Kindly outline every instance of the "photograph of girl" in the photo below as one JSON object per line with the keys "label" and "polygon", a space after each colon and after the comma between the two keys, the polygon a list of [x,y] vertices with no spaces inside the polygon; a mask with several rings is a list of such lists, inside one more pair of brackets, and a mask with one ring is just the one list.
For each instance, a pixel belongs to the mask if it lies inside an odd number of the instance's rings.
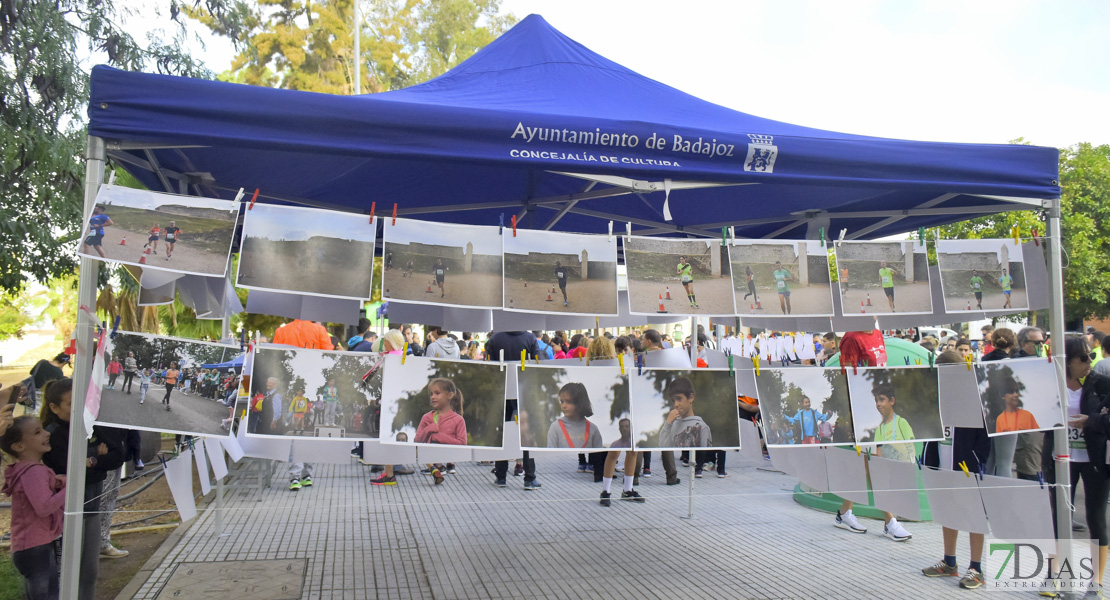
{"label": "photograph of girl", "polygon": [[619,367],[591,366],[552,367],[528,366],[523,372],[517,371],[522,448],[532,450],[579,450],[586,448],[597,449],[606,447],[620,438],[619,421],[629,417],[629,398],[627,378],[621,375]]}

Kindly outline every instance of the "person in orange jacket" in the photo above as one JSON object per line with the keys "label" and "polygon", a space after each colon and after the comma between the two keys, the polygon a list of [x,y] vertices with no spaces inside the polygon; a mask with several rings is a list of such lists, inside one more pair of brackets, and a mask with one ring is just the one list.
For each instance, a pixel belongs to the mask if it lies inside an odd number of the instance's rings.
{"label": "person in orange jacket", "polygon": [[322,325],[318,323],[298,319],[277,328],[273,338],[273,343],[312,349],[327,350],[334,350],[330,336]]}

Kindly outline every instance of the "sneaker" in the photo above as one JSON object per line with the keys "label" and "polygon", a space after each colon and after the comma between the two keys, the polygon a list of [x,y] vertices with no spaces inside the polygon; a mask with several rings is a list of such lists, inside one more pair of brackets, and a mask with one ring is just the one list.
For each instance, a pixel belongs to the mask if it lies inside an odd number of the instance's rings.
{"label": "sneaker", "polygon": [[299,490],[303,487],[299,479],[291,479],[289,486],[289,491],[295,491]]}
{"label": "sneaker", "polygon": [[985,581],[982,573],[978,570],[969,567],[964,576],[960,579],[959,584],[960,587],[966,589],[975,589],[984,585]]}
{"label": "sneaker", "polygon": [[600,497],[600,505],[606,507],[611,506],[611,494],[608,492],[601,492]]}
{"label": "sneaker", "polygon": [[922,569],[923,574],[928,577],[942,577],[947,576],[954,577],[959,576],[959,571],[957,566],[950,566],[942,560],[932,566]]}
{"label": "sneaker", "polygon": [[514,468],[513,475],[514,476],[519,476],[523,475],[524,471],[523,465],[521,464],[516,464]]}
{"label": "sneaker", "polygon": [[584,473],[588,472],[586,464],[579,464],[577,468],[577,472],[580,473]]}
{"label": "sneaker", "polygon": [[722,471],[717,473],[717,477],[720,478],[727,478],[728,476],[727,472]]}
{"label": "sneaker", "polygon": [[300,480],[300,482],[302,487],[311,487],[313,483],[311,477],[305,477]]}
{"label": "sneaker", "polygon": [[884,536],[885,536],[897,542],[903,542],[912,538],[912,535],[898,522],[896,518],[892,518],[884,527]]}
{"label": "sneaker", "polygon": [[456,474],[456,465],[453,463],[447,463],[446,467],[447,471],[447,474],[452,474],[452,475]]}
{"label": "sneaker", "polygon": [[494,484],[498,487],[503,487],[501,488],[507,487],[506,479],[502,478],[500,478],[495,480]]}
{"label": "sneaker", "polygon": [[395,485],[397,484],[395,476],[389,476],[383,473],[381,476],[371,481],[371,484],[376,485]]}
{"label": "sneaker", "polygon": [[1041,597],[1054,598],[1060,597],[1058,592],[1060,580],[1049,576],[1044,581],[1040,588],[1039,594]]}
{"label": "sneaker", "polygon": [[566,301],[564,301],[564,305],[565,307],[569,306],[569,303]]}
{"label": "sneaker", "polygon": [[866,533],[867,529],[862,527],[852,512],[850,510],[847,512],[842,514],[838,513],[835,519],[834,526],[843,529],[856,533],[862,534]]}
{"label": "sneaker", "polygon": [[688,468],[690,463],[688,459],[683,459],[679,462],[681,462],[681,464],[684,468]]}
{"label": "sneaker", "polygon": [[364,465],[371,466],[371,473],[380,473],[384,471],[384,467],[381,465],[370,463],[360,459],[360,463]]}
{"label": "sneaker", "polygon": [[622,492],[621,500],[640,503],[643,503],[647,500],[639,494],[636,490]]}
{"label": "sneaker", "polygon": [[697,478],[703,478],[703,470],[701,469],[695,469],[695,472],[694,477]]}
{"label": "sneaker", "polygon": [[649,468],[644,468],[641,475],[644,477],[650,477],[652,476],[651,469]]}
{"label": "sneaker", "polygon": [[443,475],[439,469],[433,469],[431,474],[434,479],[434,485],[439,485],[443,483],[444,479]]}
{"label": "sneaker", "polygon": [[541,483],[535,480],[529,481],[524,481],[524,490],[529,491],[533,491],[538,489],[542,487]]}
{"label": "sneaker", "polygon": [[425,467],[420,470],[421,475],[422,474],[431,474],[433,470],[432,467]]}
{"label": "sneaker", "polygon": [[105,558],[110,558],[112,559],[125,557],[129,555],[129,551],[120,549],[110,544],[100,550],[100,557]]}
{"label": "sneaker", "polygon": [[394,466],[394,475],[410,475],[415,473],[415,470],[409,467],[401,466]]}
{"label": "sneaker", "polygon": [[145,466],[141,459],[136,458],[134,461],[134,466],[136,471],[139,471],[144,470]]}
{"label": "sneaker", "polygon": [[681,479],[676,477],[673,479],[671,479],[666,482],[666,485],[670,486],[677,485],[681,483]]}
{"label": "sneaker", "polygon": [[1083,523],[1077,522],[1073,522],[1072,529],[1073,532],[1081,532],[1086,531],[1086,527]]}

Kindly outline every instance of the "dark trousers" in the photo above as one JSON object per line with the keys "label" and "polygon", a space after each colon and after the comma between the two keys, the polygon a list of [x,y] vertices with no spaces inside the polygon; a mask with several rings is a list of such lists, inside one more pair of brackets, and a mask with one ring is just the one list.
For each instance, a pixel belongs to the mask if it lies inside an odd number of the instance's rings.
{"label": "dark trousers", "polygon": [[13,564],[24,580],[25,597],[29,600],[56,600],[60,595],[59,558],[61,542],[60,538],[52,542],[12,553],[11,558]]}
{"label": "dark trousers", "polygon": [[[534,481],[536,477],[535,468],[535,461],[530,456],[528,451],[523,451],[524,482]],[[507,475],[509,461],[505,460],[495,461],[495,477],[499,480],[504,480]]]}
{"label": "dark trousers", "polygon": [[696,470],[700,471],[705,463],[712,461],[715,463],[717,473],[725,473],[726,456],[726,452],[722,450],[700,450],[695,452]]}
{"label": "dark trousers", "polygon": [[588,459],[589,463],[593,468],[593,472],[594,482],[601,482],[604,477],[604,468],[608,452],[593,452],[588,454]]}
{"label": "dark trousers", "polygon": [[[1076,485],[1082,479],[1085,490],[1085,505],[1088,531],[1092,540],[1097,538],[1100,546],[1108,546],[1107,522],[1106,515],[1108,497],[1110,490],[1107,479],[1102,466],[1090,463],[1081,463],[1071,462],[1070,467],[1070,479],[1073,502]],[[1054,487],[1049,489],[1054,532],[1057,528],[1056,517],[1056,495]],[[1046,483],[1055,483],[1055,468],[1049,468],[1044,473]]]}
{"label": "dark trousers", "polygon": [[662,462],[666,476],[668,482],[674,481],[677,477],[677,470],[675,462],[674,451],[661,451]]}
{"label": "dark trousers", "polygon": [[638,456],[641,457],[642,465],[642,470],[650,470],[651,466],[651,452],[649,451],[638,452]]}
{"label": "dark trousers", "polygon": [[126,388],[126,393],[131,393],[131,388],[135,373],[132,371],[124,371],[124,380],[121,389]]}
{"label": "dark trousers", "polygon": [[175,384],[167,383],[165,385],[166,389],[166,393],[163,400],[163,404],[169,405],[172,390],[174,389]]}

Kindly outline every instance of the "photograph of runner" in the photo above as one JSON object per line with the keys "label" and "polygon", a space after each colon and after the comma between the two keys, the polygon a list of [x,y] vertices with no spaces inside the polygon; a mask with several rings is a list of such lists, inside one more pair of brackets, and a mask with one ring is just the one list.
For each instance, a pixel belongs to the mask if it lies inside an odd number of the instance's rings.
{"label": "photograph of runner", "polygon": [[[146,267],[209,276],[222,276],[226,273],[240,205],[231,201],[166,194],[115,186],[102,186],[91,215],[87,220],[79,255]],[[187,241],[180,238],[179,234],[183,229],[190,232]],[[173,228],[173,242],[170,244],[170,228]],[[170,226],[162,229],[165,222]]]}
{"label": "photograph of runner", "polygon": [[385,221],[383,243],[386,268],[382,275],[382,294],[384,300],[397,300],[412,303],[467,307],[501,308],[502,274],[501,239],[497,227],[467,226],[402,219],[397,219],[395,224],[390,220]]}
{"label": "photograph of runner", "polygon": [[515,238],[507,228],[503,237],[504,269],[505,274],[503,308],[507,310],[563,314],[581,314],[601,316],[617,314],[617,266],[616,237],[611,240],[607,236],[560,233],[540,230],[518,230]]}
{"label": "photograph of runner", "polygon": [[952,313],[987,310],[1007,310],[1022,311],[1028,309],[1023,250],[1013,239],[980,239],[976,240],[939,240],[935,243],[946,312]]}
{"label": "photograph of runner", "polygon": [[1043,359],[1035,358],[1018,359],[980,363],[975,366],[976,378],[986,420],[988,435],[1004,434],[1014,432],[1047,430],[1062,426],[1063,414],[1054,365]]}
{"label": "photograph of runner", "polygon": [[[502,448],[505,413],[506,373],[498,363],[462,360],[431,359],[410,356],[402,363],[400,355],[388,355],[383,366],[381,406],[381,443],[386,444],[425,445],[445,445],[488,448]],[[396,439],[403,433],[403,441]]]}
{"label": "photograph of runner", "polygon": [[939,403],[939,388],[936,370],[924,366],[894,368],[866,367],[847,371],[853,428],[859,444],[876,444],[882,447],[881,456],[897,460],[912,461],[920,454],[920,444],[891,442],[943,440]]}
{"label": "photograph of runner", "polygon": [[[833,310],[828,251],[817,241],[769,241],[733,240],[729,245],[728,260],[733,274],[744,273],[744,277],[733,276],[733,292],[736,313],[746,315],[765,315],[820,316],[831,315]],[[768,305],[763,305],[760,298],[768,300]]]}
{"label": "photograph of runner", "polygon": [[814,368],[790,368],[786,369],[766,369],[755,379],[767,446],[787,446],[801,444],[851,445],[855,443],[846,375],[837,368],[824,369]]}
{"label": "photograph of runner", "polygon": [[721,241],[717,239],[681,239],[642,237],[623,237],[625,263],[627,267],[630,310],[633,314],[731,315],[734,309],[731,297],[732,283],[729,264],[721,249]]}
{"label": "photograph of runner", "polygon": [[841,274],[841,290],[844,314],[923,314],[932,312],[928,262],[925,246],[913,241],[898,242],[842,242],[835,246],[836,263]]}
{"label": "photograph of runner", "polygon": [[381,378],[377,374],[381,365],[380,355],[372,353],[354,353],[294,348],[264,344],[255,348],[250,392],[249,435],[294,438],[334,439],[339,438],[367,439],[376,437],[376,424],[366,423],[367,407],[376,406],[381,394]]}
{"label": "photograph of runner", "polygon": [[696,369],[645,369],[641,373],[629,378],[634,449],[739,449],[739,410],[737,406],[735,377],[726,370]]}
{"label": "photograph of runner", "polygon": [[552,367],[530,366],[523,371],[516,371],[519,399],[518,413],[522,448],[532,450],[569,450],[585,448],[606,448],[621,438],[620,421],[630,417],[628,377],[621,375],[620,367],[590,366]]}
{"label": "photograph of runner", "polygon": [[240,287],[338,298],[369,299],[371,290],[376,229],[364,215],[300,207],[257,204],[245,214],[236,284]]}
{"label": "photograph of runner", "polygon": [[229,431],[220,425],[229,415],[230,407],[219,401],[188,392],[184,386],[185,373],[200,369],[202,365],[227,363],[241,353],[239,345],[226,345],[119,331],[111,342],[109,361],[113,356],[125,364],[133,358],[137,375],[131,390],[118,386],[114,389],[102,387],[100,409],[96,419],[97,424],[191,435],[214,436],[227,436]]}

